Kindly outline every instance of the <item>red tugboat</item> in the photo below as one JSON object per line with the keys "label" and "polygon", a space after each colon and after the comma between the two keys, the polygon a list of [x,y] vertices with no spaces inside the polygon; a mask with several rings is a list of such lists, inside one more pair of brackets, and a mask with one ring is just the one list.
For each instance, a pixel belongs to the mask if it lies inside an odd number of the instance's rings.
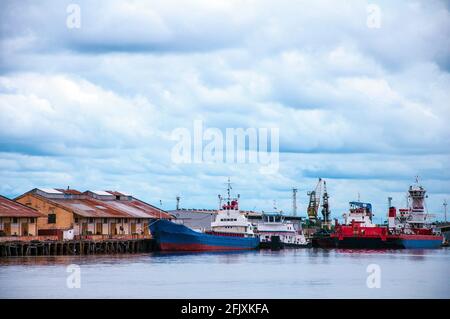
{"label": "red tugboat", "polygon": [[360,248],[373,249],[392,248],[396,245],[394,239],[389,235],[387,227],[375,225],[372,221],[372,207],[370,203],[356,202],[350,202],[350,209],[348,214],[343,214],[345,224],[341,225],[336,222],[335,230],[328,236],[320,237],[316,239],[316,246],[326,248]]}
{"label": "red tugboat", "polygon": [[424,187],[420,185],[416,177],[416,184],[409,187],[408,194],[408,208],[399,210],[400,214],[397,216],[396,208],[390,205],[388,218],[389,230],[392,237],[396,237],[396,245],[400,248],[415,248],[419,249],[424,248],[439,248],[443,242],[443,236],[435,229],[431,220],[434,216],[425,211],[425,198],[426,191]]}

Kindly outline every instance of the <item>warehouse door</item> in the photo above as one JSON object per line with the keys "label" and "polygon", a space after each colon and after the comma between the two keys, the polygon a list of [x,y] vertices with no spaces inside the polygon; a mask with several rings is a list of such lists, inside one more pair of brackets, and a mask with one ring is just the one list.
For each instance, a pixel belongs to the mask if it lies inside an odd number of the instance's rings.
{"label": "warehouse door", "polygon": [[148,223],[143,223],[143,227],[144,235],[149,235]]}
{"label": "warehouse door", "polygon": [[4,231],[6,236],[11,236],[11,224],[9,223],[4,223]]}
{"label": "warehouse door", "polygon": [[88,229],[88,224],[86,223],[82,223],[82,235],[87,235]]}
{"label": "warehouse door", "polygon": [[131,234],[135,234],[136,232],[136,224],[135,223],[131,223]]}
{"label": "warehouse door", "polygon": [[103,229],[102,225],[103,227],[102,223],[96,223],[96,233],[97,235],[101,235],[102,233],[102,227]]}
{"label": "warehouse door", "polygon": [[116,223],[111,223],[111,234],[113,235],[117,235],[117,230]]}
{"label": "warehouse door", "polygon": [[24,222],[26,223],[22,223],[21,232],[22,236],[27,236],[28,234],[29,229],[28,228],[28,223]]}

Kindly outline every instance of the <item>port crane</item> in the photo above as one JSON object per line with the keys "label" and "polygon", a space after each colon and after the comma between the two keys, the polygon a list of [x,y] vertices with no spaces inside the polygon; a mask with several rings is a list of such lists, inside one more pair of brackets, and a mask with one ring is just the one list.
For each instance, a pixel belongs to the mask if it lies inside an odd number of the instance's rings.
{"label": "port crane", "polygon": [[318,213],[321,206],[322,208],[321,213],[323,217],[322,222],[323,227],[330,228],[331,224],[330,223],[330,218],[329,197],[326,185],[326,181],[321,178],[319,178],[318,182],[314,190],[308,192],[309,200],[307,211],[308,217],[309,220],[314,223],[318,222]]}
{"label": "port crane", "polygon": [[319,211],[321,197],[320,194],[321,194],[322,180],[320,177],[314,190],[307,193],[308,197],[309,195],[309,201],[307,211],[308,217],[310,221],[315,222],[317,221],[318,209]]}

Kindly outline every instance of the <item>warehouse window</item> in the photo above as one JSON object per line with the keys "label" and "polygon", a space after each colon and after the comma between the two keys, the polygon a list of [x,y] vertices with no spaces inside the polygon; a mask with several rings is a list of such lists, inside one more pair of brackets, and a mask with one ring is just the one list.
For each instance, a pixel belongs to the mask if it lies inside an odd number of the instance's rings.
{"label": "warehouse window", "polygon": [[90,219],[89,217],[89,223],[93,223],[94,221],[95,220],[91,217]]}
{"label": "warehouse window", "polygon": [[78,223],[79,222],[79,218],[77,217],[75,217],[74,220],[75,223]]}
{"label": "warehouse window", "polygon": [[56,214],[48,214],[48,224],[55,224],[56,222]]}
{"label": "warehouse window", "polygon": [[13,223],[16,224],[18,223],[18,218],[16,217],[13,218]]}
{"label": "warehouse window", "polygon": [[34,223],[35,222],[35,218],[30,218],[29,221],[30,223]]}
{"label": "warehouse window", "polygon": [[104,224],[108,223],[108,222],[107,218],[103,218],[103,223],[106,223]]}

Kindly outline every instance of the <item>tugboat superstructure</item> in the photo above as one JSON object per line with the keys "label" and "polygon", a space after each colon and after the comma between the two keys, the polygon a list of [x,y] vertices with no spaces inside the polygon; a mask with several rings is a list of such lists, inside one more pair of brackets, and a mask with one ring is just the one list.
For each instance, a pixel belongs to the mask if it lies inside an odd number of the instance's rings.
{"label": "tugboat superstructure", "polygon": [[276,212],[264,213],[262,215],[263,222],[258,224],[257,229],[257,233],[260,239],[260,247],[265,248],[270,248],[274,249],[286,247],[307,247],[308,243],[302,231],[301,225],[300,224],[296,230],[294,223],[285,220],[285,218],[282,214],[282,212]]}
{"label": "tugboat superstructure", "polygon": [[443,241],[443,237],[436,229],[433,223],[434,216],[428,213],[426,209],[425,199],[426,197],[426,190],[423,186],[419,184],[418,178],[416,178],[416,183],[408,188],[407,207],[406,209],[399,209],[399,216],[397,216],[396,208],[390,205],[388,220],[389,230],[391,234],[398,237],[396,241],[397,245],[402,248],[436,248],[440,247]]}

